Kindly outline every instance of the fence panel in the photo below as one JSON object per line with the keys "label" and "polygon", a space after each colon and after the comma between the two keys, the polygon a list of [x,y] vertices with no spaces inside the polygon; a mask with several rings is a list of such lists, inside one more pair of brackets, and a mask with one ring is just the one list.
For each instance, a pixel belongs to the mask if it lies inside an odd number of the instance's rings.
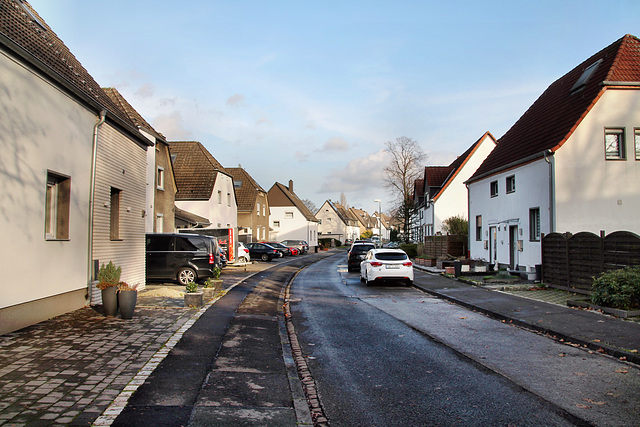
{"label": "fence panel", "polygon": [[618,269],[631,265],[640,265],[640,236],[629,232],[614,232],[604,238],[604,251],[605,253],[603,261],[604,267],[603,271]]}
{"label": "fence panel", "polygon": [[590,291],[593,280],[593,277],[599,275],[602,271],[603,250],[601,237],[589,232],[581,232],[567,238],[568,252],[568,276],[569,274],[568,287]]}
{"label": "fence panel", "polygon": [[542,246],[543,274],[542,282],[559,286],[566,286],[568,282],[567,253],[567,243],[566,238],[563,234],[557,233],[552,233],[543,237]]}
{"label": "fence panel", "polygon": [[424,240],[424,249],[426,257],[436,259],[446,255],[451,255],[457,257],[462,256],[466,256],[468,244],[467,243],[467,236],[459,235],[435,235],[433,236],[426,236]]}

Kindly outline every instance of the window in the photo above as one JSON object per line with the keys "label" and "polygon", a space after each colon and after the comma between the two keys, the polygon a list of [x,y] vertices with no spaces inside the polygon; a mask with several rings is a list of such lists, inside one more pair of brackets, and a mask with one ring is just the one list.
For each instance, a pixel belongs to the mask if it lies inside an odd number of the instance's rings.
{"label": "window", "polygon": [[45,200],[45,238],[53,240],[55,239],[60,240],[69,239],[70,198],[70,178],[49,172],[47,174],[47,182]]}
{"label": "window", "polygon": [[624,144],[624,129],[620,128],[616,128],[614,129],[605,129],[605,158],[608,160],[618,160],[625,159]]}
{"label": "window", "polygon": [[477,216],[476,217],[476,241],[481,241],[482,239],[482,217],[483,216],[479,215]]}
{"label": "window", "polygon": [[260,204],[261,203],[257,202],[256,209],[257,216],[260,216]]}
{"label": "window", "polygon": [[157,178],[156,183],[158,191],[159,190],[164,190],[164,168],[160,167],[158,167],[157,170]]}
{"label": "window", "polygon": [[231,204],[231,194],[229,193],[227,193],[227,204],[230,208]]}
{"label": "window", "polygon": [[262,212],[263,216],[266,216],[266,205],[263,204],[262,208]]}
{"label": "window", "polygon": [[287,211],[289,212],[285,212],[285,219],[293,219],[293,212],[291,211]]}
{"label": "window", "polygon": [[119,240],[120,238],[119,234],[120,216],[120,208],[121,190],[111,187],[110,202],[110,240]]}
{"label": "window", "polygon": [[222,204],[222,193],[219,189],[218,194],[218,203],[221,204]]}
{"label": "window", "polygon": [[599,65],[603,60],[599,58],[599,60],[592,64],[584,70],[579,78],[571,89],[572,94],[584,88],[588,81],[595,71]]}
{"label": "window", "polygon": [[241,188],[242,186],[242,181],[240,180],[234,180],[234,187],[237,188]]}
{"label": "window", "polygon": [[277,221],[277,220],[273,222],[274,229],[275,228],[279,228],[280,226],[280,221]]}
{"label": "window", "polygon": [[498,194],[498,181],[494,181],[490,183],[490,191],[491,197],[496,197]]}
{"label": "window", "polygon": [[634,133],[635,151],[635,158],[636,160],[640,160],[640,129],[635,129]]}
{"label": "window", "polygon": [[506,178],[506,191],[507,193],[511,193],[515,192],[515,176],[510,176]]}
{"label": "window", "polygon": [[529,241],[540,241],[541,232],[540,229],[540,208],[531,208],[529,214]]}

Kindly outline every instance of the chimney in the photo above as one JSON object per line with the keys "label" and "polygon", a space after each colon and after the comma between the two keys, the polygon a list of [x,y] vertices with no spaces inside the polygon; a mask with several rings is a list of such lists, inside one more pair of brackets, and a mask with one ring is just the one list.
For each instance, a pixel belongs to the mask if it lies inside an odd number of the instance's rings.
{"label": "chimney", "polygon": [[293,180],[289,180],[289,184],[288,188],[291,193],[293,193]]}

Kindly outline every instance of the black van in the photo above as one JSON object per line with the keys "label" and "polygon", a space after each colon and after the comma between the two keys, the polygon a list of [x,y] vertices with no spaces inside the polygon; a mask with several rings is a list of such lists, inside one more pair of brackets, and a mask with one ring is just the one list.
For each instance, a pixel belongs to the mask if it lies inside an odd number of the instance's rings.
{"label": "black van", "polygon": [[172,233],[151,233],[146,235],[146,276],[147,282],[157,280],[176,280],[183,285],[194,281],[196,282],[213,276],[213,270],[216,266],[220,267],[219,251],[217,242],[214,237],[196,234]]}

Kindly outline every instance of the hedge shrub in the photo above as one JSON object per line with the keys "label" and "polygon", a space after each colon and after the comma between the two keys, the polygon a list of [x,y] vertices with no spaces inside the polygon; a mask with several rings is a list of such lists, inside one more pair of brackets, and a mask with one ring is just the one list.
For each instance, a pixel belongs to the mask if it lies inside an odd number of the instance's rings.
{"label": "hedge shrub", "polygon": [[609,271],[602,274],[594,280],[592,288],[593,292],[591,298],[591,302],[597,305],[626,310],[636,309],[640,308],[640,267],[626,267],[622,269]]}
{"label": "hedge shrub", "polygon": [[417,245],[415,244],[402,244],[398,247],[403,250],[407,253],[407,254],[409,258],[415,258],[417,255]]}

